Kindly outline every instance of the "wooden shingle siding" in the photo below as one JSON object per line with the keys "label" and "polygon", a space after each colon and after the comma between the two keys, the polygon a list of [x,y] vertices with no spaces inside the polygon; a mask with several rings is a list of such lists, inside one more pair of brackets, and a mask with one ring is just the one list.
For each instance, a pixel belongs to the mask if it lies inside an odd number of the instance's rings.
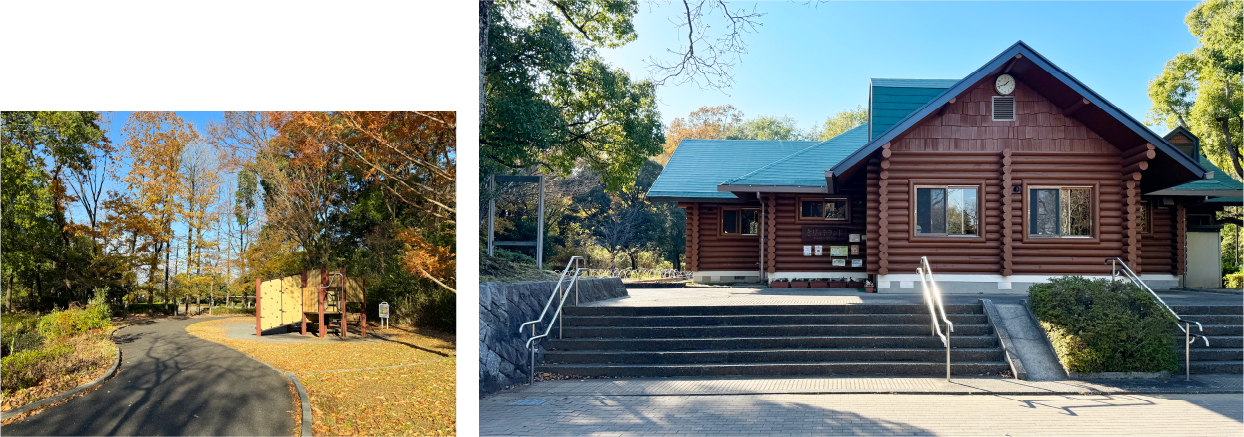
{"label": "wooden shingle siding", "polygon": [[948,105],[943,116],[932,116],[902,135],[893,145],[894,151],[1001,151],[1008,145],[1015,151],[1039,151],[1118,154],[1119,150],[1076,120],[1062,115],[1062,111],[1023,83],[1018,83],[1014,92],[1017,104],[1017,121],[992,121],[991,97],[995,95],[991,79],[978,84],[957,98],[956,102]]}

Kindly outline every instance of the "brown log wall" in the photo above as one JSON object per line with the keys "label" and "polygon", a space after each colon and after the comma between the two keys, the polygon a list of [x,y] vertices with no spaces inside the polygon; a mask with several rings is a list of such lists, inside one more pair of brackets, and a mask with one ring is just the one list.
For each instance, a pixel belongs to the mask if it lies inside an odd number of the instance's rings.
{"label": "brown log wall", "polygon": [[1150,223],[1151,233],[1141,235],[1141,265],[1144,273],[1163,274],[1173,274],[1173,267],[1176,261],[1173,249],[1176,231],[1173,220],[1175,211],[1173,207],[1160,207],[1160,198],[1148,199],[1151,212]]}
{"label": "brown log wall", "polygon": [[724,236],[719,234],[722,207],[733,208],[739,207],[750,208],[760,208],[759,203],[741,204],[688,203],[679,205],[687,208],[687,255],[689,269],[695,271],[759,271],[760,244],[759,236]]}
{"label": "brown log wall", "polygon": [[[858,243],[842,242],[803,242],[801,239],[803,226],[832,227],[843,229],[848,233],[866,235],[867,208],[855,203],[864,197],[865,181],[861,180],[840,190],[840,195],[848,196],[850,204],[850,221],[845,224],[799,221],[797,199],[805,195],[776,194],[776,213],[774,217],[776,221],[775,244],[775,267],[777,272],[790,271],[807,272],[865,272],[867,267],[850,267],[850,259],[867,259],[868,249],[864,241]],[[847,255],[847,266],[833,266],[829,251],[831,246],[843,246],[860,245],[860,255]],[[823,256],[803,256],[803,245],[823,245]]]}

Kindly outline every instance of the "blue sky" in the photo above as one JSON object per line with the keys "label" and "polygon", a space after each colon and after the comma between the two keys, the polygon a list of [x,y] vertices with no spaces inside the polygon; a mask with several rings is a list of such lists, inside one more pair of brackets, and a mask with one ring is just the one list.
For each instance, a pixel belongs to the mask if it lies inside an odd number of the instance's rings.
{"label": "blue sky", "polygon": [[[729,3],[733,9],[744,8],[766,13],[756,33],[745,35],[748,51],[734,69],[735,85],[726,91],[704,90],[690,83],[679,86],[666,85],[657,91],[662,119],[667,123],[702,106],[733,105],[749,118],[761,115],[790,115],[805,129],[820,125],[829,115],[867,103],[867,90],[870,77],[907,78],[963,78],[1020,39],[1136,119],[1144,121],[1150,105],[1146,92],[1148,81],[1160,73],[1166,61],[1197,46],[1196,38],[1189,33],[1183,19],[1196,2],[832,2],[816,4],[800,2],[763,2],[759,3]],[[677,31],[672,22],[682,5],[644,3],[636,17],[637,40],[621,48],[600,51],[606,61],[638,78],[648,77],[646,58],[666,55],[666,49],[677,46],[686,33]]]}

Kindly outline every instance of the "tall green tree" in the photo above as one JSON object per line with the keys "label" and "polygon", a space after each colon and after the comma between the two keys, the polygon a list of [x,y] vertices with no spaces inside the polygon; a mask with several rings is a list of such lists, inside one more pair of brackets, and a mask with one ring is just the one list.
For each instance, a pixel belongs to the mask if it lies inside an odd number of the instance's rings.
{"label": "tall green tree", "polygon": [[1190,53],[1182,53],[1166,63],[1164,70],[1149,83],[1148,92],[1153,105],[1149,112],[1149,121],[1154,124],[1163,123],[1169,128],[1184,126],[1200,137],[1203,153],[1218,166],[1233,169],[1236,179],[1244,178],[1244,169],[1241,162],[1241,137],[1244,114],[1242,79],[1241,73],[1244,66],[1244,31],[1244,2],[1237,0],[1206,0],[1192,9],[1184,19],[1190,32],[1197,37],[1200,45]]}
{"label": "tall green tree", "polygon": [[787,141],[808,141],[816,139],[814,133],[800,129],[794,119],[788,116],[760,116],[753,119],[745,121],[734,127],[726,133],[726,139],[735,140]]}
{"label": "tall green tree", "polygon": [[820,141],[825,141],[835,137],[851,129],[861,125],[868,121],[868,110],[862,106],[858,106],[853,110],[845,110],[827,118],[820,131],[816,134]]}

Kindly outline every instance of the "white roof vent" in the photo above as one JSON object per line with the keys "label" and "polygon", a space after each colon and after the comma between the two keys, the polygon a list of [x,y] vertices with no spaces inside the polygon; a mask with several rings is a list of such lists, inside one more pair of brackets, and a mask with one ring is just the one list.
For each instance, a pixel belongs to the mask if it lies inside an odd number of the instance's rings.
{"label": "white roof vent", "polygon": [[1015,121],[1015,98],[1012,96],[993,96],[992,101],[992,121]]}

